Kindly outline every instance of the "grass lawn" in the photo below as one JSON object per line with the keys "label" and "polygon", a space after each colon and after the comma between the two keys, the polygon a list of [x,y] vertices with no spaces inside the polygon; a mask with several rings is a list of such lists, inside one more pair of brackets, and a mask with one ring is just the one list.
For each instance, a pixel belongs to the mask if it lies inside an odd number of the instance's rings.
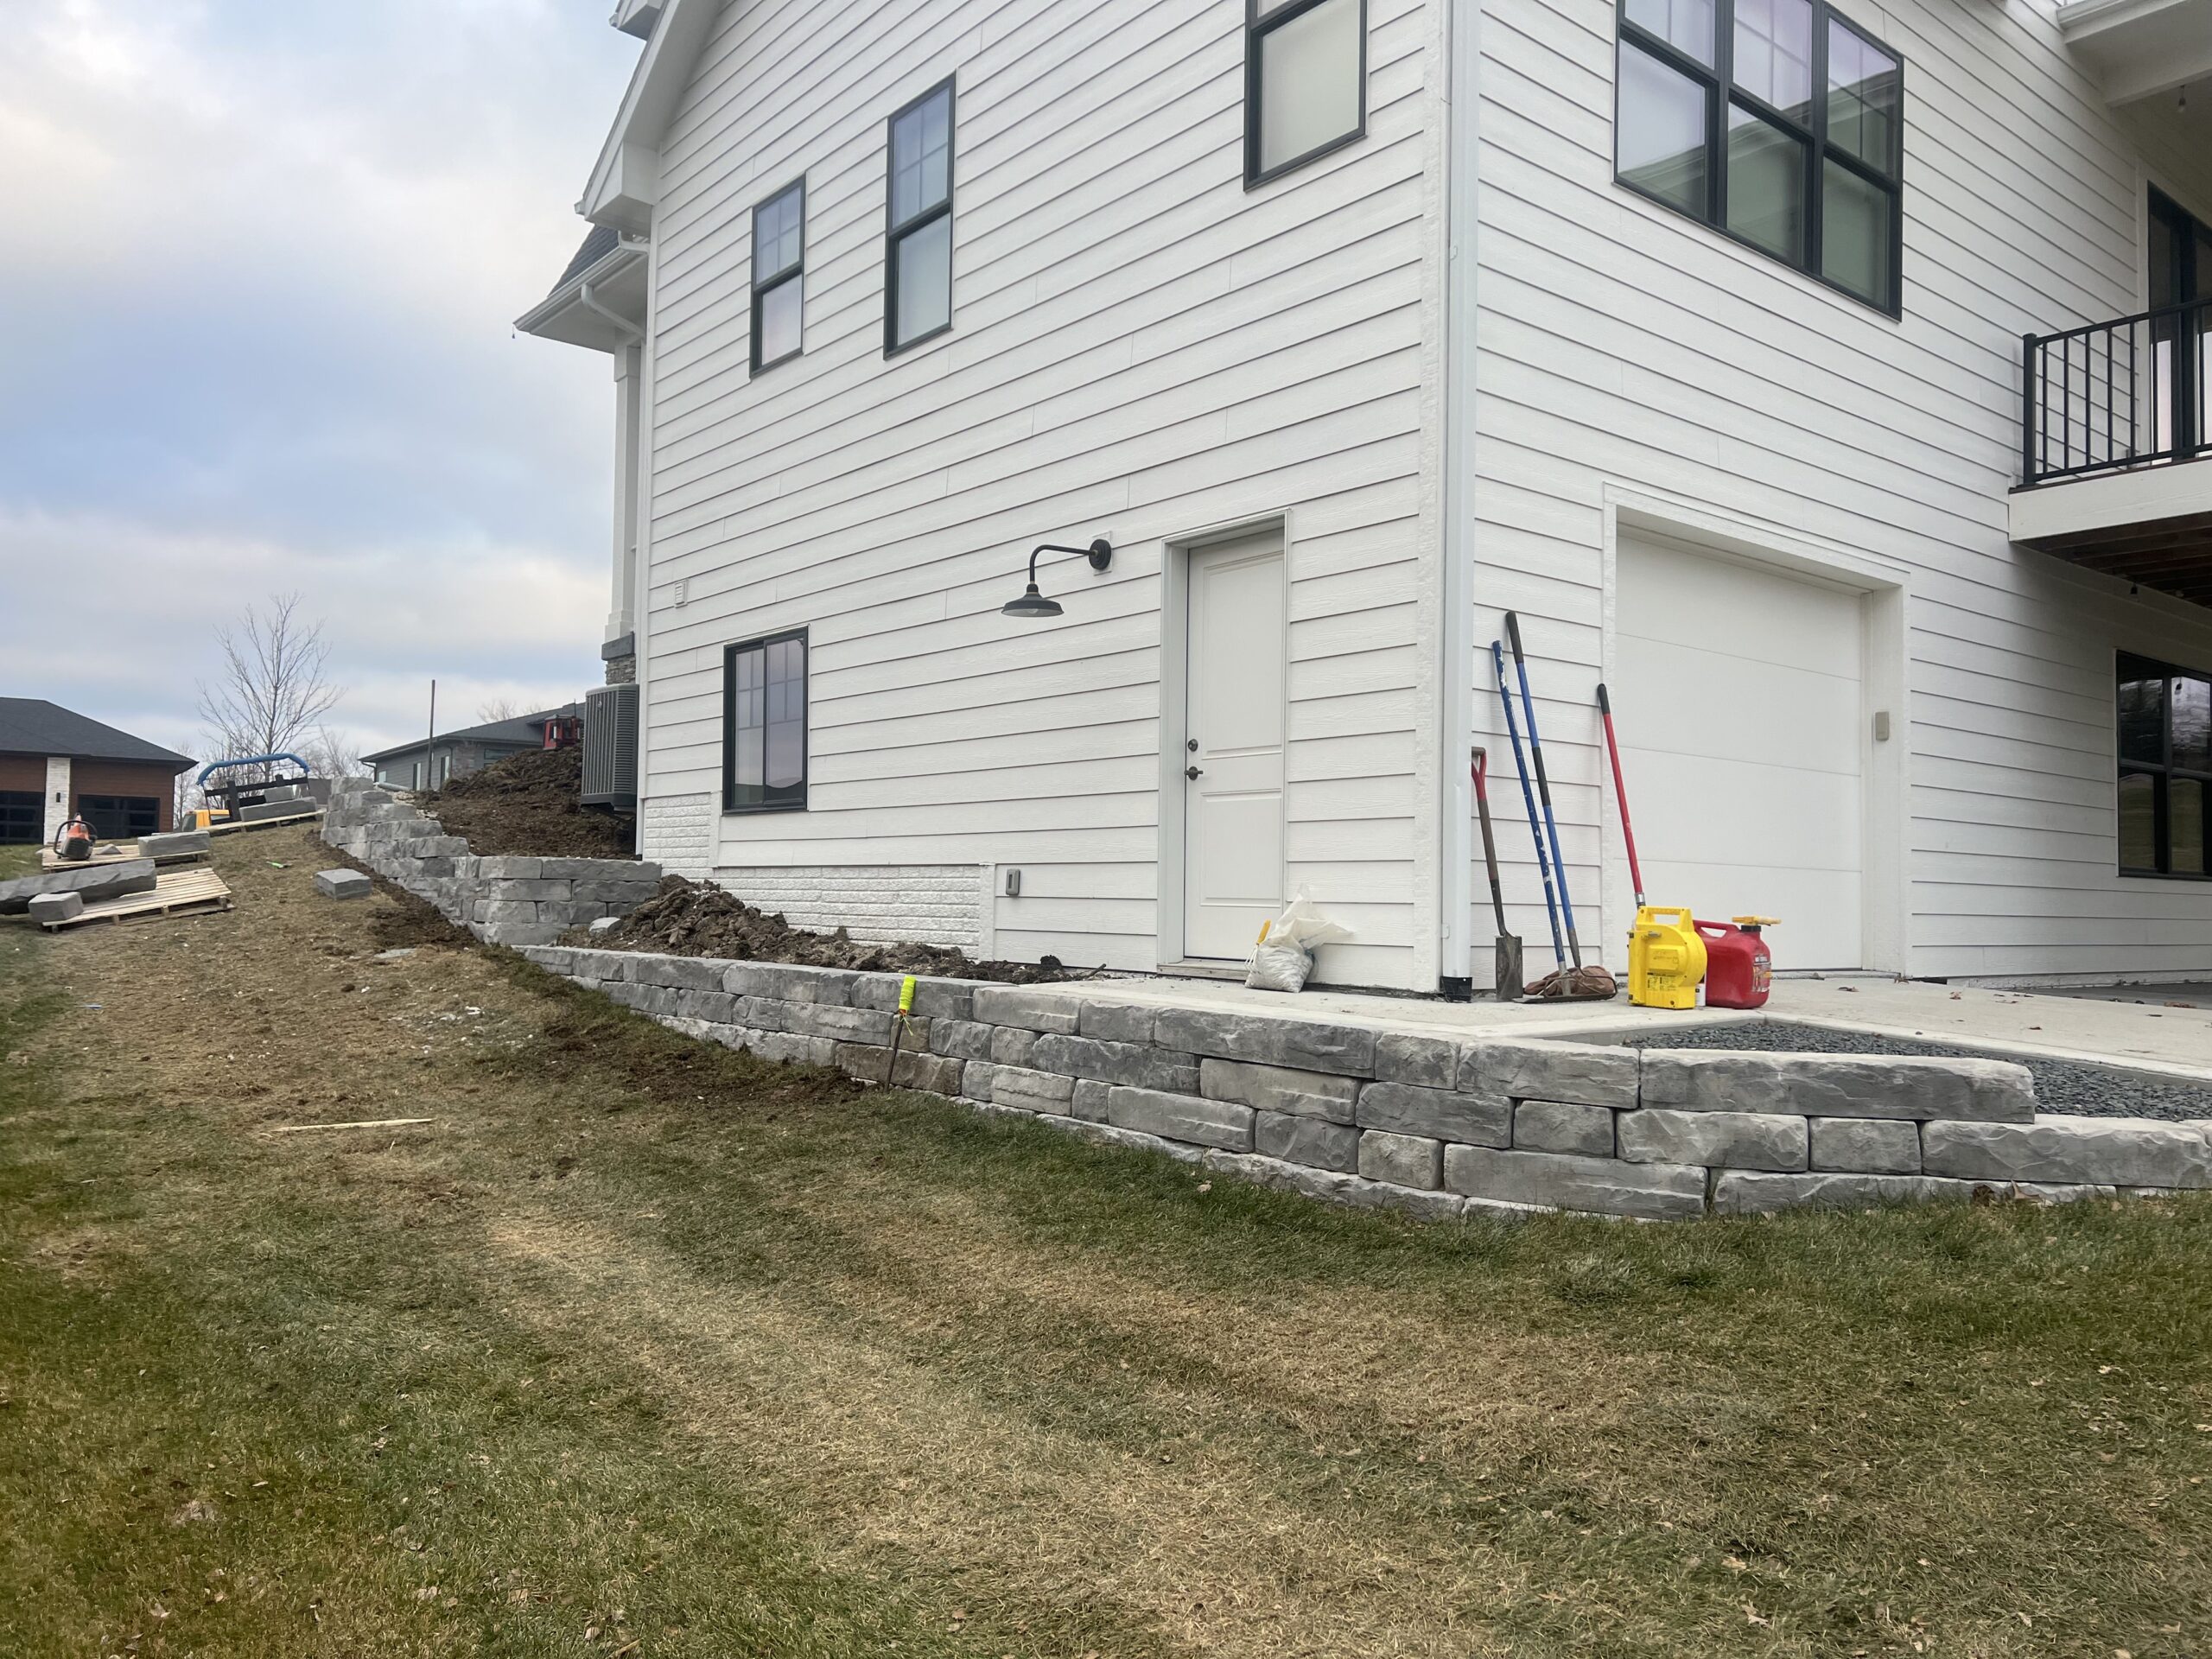
{"label": "grass lawn", "polygon": [[[681,1039],[443,931],[389,896],[340,906],[310,893],[327,855],[283,828],[217,844],[239,906],[226,916],[45,936],[0,921],[0,1654],[70,1655],[1097,1656],[2128,1654],[2145,1659],[2212,1651],[2212,1203],[2012,1206],[1643,1226],[1574,1218],[1435,1227],[1338,1211],[949,1106],[772,1067]],[[429,1125],[283,1135],[285,1125],[418,1116]]]}
{"label": "grass lawn", "polygon": [[37,874],[40,868],[40,845],[0,845],[0,881]]}

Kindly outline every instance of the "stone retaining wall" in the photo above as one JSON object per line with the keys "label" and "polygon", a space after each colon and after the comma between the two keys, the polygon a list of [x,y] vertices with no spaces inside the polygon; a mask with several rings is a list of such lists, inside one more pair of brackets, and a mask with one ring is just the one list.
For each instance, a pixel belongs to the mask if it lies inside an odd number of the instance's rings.
{"label": "stone retaining wall", "polygon": [[351,779],[334,794],[321,827],[321,838],[433,906],[452,921],[488,943],[515,946],[544,944],[600,917],[622,916],[653,895],[661,876],[659,866],[626,860],[473,855],[464,838],[446,835],[438,820],[382,788]]}
{"label": "stone retaining wall", "polygon": [[[2048,1200],[2212,1186],[2212,1123],[2037,1116],[2028,1071],[1997,1060],[1646,1050],[1508,1037],[1455,1038],[1244,1013],[1117,1002],[1109,981],[1070,992],[922,978],[893,1080],[899,1085],[1028,1116],[1099,1140],[1138,1146],[1314,1196],[1432,1216],[1559,1208],[1649,1219],[2002,1194]],[[777,1061],[831,1067],[873,1082],[887,1081],[899,976],[568,947],[525,949],[538,964],[683,1032]]]}

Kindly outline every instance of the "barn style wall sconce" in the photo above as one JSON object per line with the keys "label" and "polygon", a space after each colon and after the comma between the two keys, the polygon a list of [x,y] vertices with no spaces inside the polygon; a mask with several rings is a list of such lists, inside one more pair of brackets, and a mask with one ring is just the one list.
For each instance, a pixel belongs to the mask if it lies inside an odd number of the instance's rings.
{"label": "barn style wall sconce", "polygon": [[1036,578],[1038,556],[1046,552],[1085,557],[1094,570],[1103,572],[1110,567],[1113,549],[1106,538],[1095,539],[1086,549],[1042,543],[1033,550],[1028,568],[1028,579],[1025,594],[1003,605],[1001,613],[1019,618],[1042,619],[1063,615],[1062,605],[1040,594]]}

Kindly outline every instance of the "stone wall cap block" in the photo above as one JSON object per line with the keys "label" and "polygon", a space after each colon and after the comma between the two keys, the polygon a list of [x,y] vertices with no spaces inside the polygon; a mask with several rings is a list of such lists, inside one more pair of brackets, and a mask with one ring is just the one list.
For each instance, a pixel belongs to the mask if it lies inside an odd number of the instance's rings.
{"label": "stone wall cap block", "polygon": [[1375,1075],[1378,1080],[1446,1090],[1457,1087],[1464,1045],[1452,1039],[1414,1033],[1386,1033],[1376,1039]]}
{"label": "stone wall cap block", "polygon": [[1238,1011],[1171,1008],[1160,1010],[1154,1024],[1154,1042],[1203,1056],[1359,1077],[1371,1076],[1377,1034],[1370,1029]]}
{"label": "stone wall cap block", "polygon": [[1638,1051],[1624,1047],[1535,1039],[1486,1038],[1469,1047],[1462,1061],[1459,1086],[1465,1091],[1505,1096],[1513,1100],[1534,1099],[1629,1109],[1637,1105],[1642,1057]]}
{"label": "stone wall cap block", "polygon": [[972,1017],[987,1023],[1042,1033],[1074,1035],[1077,1028],[1081,1002],[1074,997],[1047,994],[1031,988],[984,984],[976,988]]}
{"label": "stone wall cap block", "polygon": [[1942,1121],[1926,1122],[1922,1128],[1923,1167],[1928,1174],[1965,1179],[2202,1188],[2212,1185],[2212,1142],[2193,1128],[2161,1120],[2044,1115],[2025,1124]]}

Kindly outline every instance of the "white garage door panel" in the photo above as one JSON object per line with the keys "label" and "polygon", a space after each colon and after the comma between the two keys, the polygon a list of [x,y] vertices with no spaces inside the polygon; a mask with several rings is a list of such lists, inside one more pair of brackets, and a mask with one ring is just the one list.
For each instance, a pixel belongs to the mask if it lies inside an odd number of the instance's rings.
{"label": "white garage door panel", "polygon": [[[1799,769],[1858,776],[1860,687],[1856,675],[1847,678],[1792,666],[1757,664],[1673,643],[1624,635],[1617,642],[1617,678],[1622,686],[1665,687],[1668,719],[1639,719],[1639,742],[1660,752],[1718,758],[1766,755],[1788,756]],[[1747,684],[1758,687],[1757,695],[1745,695]],[[1623,715],[1617,697],[1617,725]]]}
{"label": "white garage door panel", "polygon": [[1618,544],[1612,694],[1649,900],[1688,906],[1706,920],[1757,912],[1783,918],[1770,941],[1778,969],[1847,969],[1862,963],[1862,765],[1864,620],[1859,594],[1625,535]]}

